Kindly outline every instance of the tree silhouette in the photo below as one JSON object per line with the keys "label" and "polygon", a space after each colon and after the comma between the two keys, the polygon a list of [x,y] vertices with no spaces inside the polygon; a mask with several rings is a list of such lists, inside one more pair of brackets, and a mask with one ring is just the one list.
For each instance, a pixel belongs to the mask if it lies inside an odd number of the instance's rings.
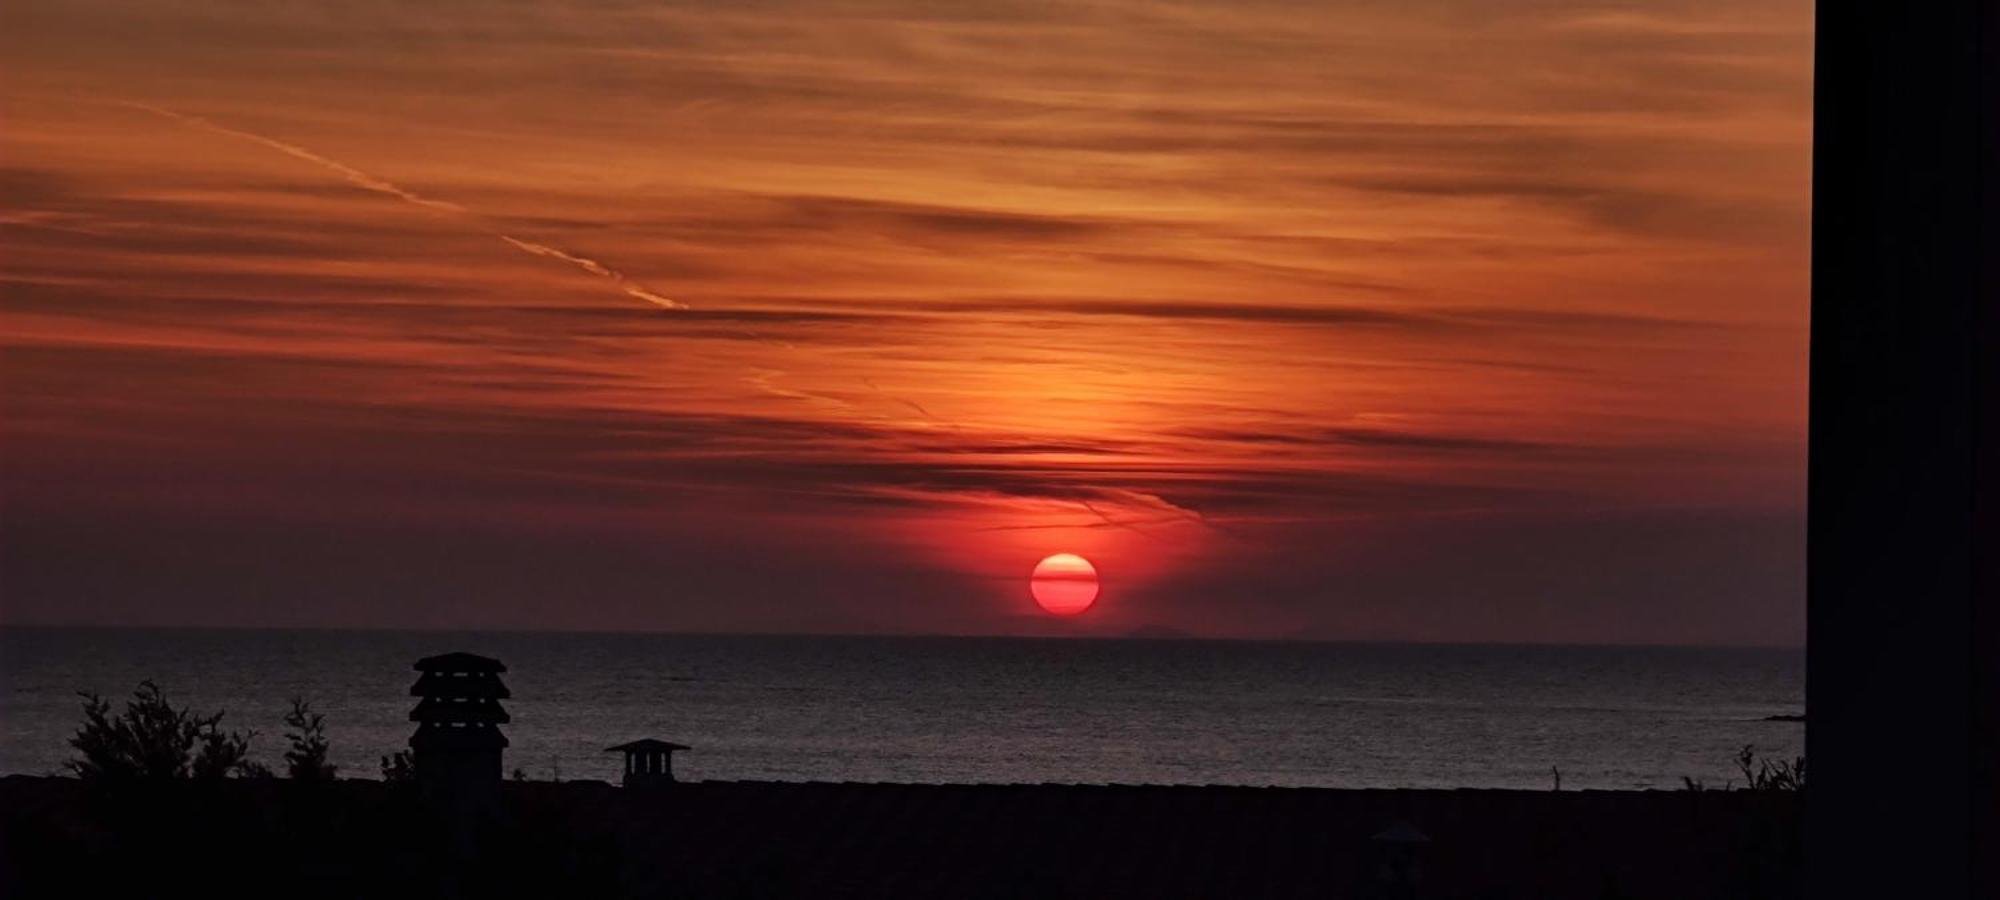
{"label": "tree silhouette", "polygon": [[283,718],[288,730],[285,735],[291,747],[284,755],[289,777],[298,780],[315,781],[332,780],[337,767],[326,762],[329,745],[325,735],[325,716],[314,712],[302,697],[293,697],[291,701],[291,711]]}

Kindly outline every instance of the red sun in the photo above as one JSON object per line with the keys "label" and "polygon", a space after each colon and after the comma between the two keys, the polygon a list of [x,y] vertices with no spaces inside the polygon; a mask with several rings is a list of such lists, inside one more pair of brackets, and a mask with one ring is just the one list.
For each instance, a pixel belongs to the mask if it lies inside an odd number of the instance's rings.
{"label": "red sun", "polygon": [[1092,607],[1099,593],[1098,575],[1093,565],[1082,557],[1067,552],[1048,556],[1039,562],[1032,573],[1030,586],[1033,597],[1044,610],[1052,614],[1066,616],[1081,614]]}

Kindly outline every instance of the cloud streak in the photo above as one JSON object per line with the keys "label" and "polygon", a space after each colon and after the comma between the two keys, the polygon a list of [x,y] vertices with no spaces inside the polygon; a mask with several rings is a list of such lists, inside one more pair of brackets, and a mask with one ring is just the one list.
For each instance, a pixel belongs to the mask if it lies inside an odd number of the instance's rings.
{"label": "cloud streak", "polygon": [[252,142],[335,173],[356,187],[395,198],[407,204],[434,212],[468,220],[510,246],[534,256],[560,261],[576,269],[610,282],[626,295],[665,309],[683,309],[684,305],[652,290],[601,262],[542,243],[522,239],[492,228],[484,217],[460,204],[424,196],[344,163],[289,142],[219,124],[209,119],[150,104],[133,101],[118,101],[121,105],[155,114],[191,127]]}

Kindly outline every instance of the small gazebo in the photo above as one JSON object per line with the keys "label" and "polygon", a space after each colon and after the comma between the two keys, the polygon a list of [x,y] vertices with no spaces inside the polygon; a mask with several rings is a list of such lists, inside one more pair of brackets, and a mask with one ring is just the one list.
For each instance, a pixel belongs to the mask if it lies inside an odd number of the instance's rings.
{"label": "small gazebo", "polygon": [[624,769],[623,786],[630,788],[663,787],[674,784],[671,764],[672,753],[692,749],[686,745],[650,738],[645,738],[607,748],[605,752],[619,752],[624,754]]}
{"label": "small gazebo", "polygon": [[1408,821],[1397,821],[1371,837],[1361,896],[1383,900],[1407,900],[1418,896],[1423,878],[1422,865],[1423,850],[1432,840]]}

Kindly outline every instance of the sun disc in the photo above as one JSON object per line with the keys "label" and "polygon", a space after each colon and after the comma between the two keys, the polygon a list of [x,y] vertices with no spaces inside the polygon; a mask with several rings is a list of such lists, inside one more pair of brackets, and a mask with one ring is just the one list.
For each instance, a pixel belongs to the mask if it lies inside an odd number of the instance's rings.
{"label": "sun disc", "polygon": [[1030,587],[1033,598],[1048,613],[1065,616],[1081,614],[1093,606],[1099,593],[1099,579],[1095,567],[1083,557],[1068,553],[1059,553],[1045,558],[1038,563],[1031,576]]}

